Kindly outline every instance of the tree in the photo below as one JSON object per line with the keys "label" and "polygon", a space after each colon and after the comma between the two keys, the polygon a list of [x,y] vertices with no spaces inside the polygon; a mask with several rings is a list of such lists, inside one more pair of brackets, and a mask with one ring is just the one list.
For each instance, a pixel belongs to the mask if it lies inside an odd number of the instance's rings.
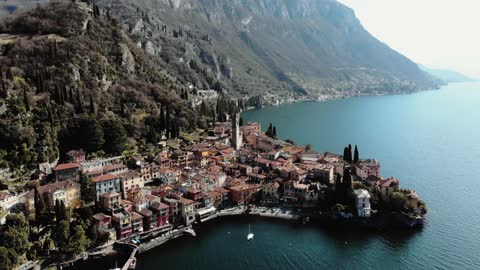
{"label": "tree", "polygon": [[53,238],[54,236],[55,245],[61,249],[62,250],[67,244],[67,240],[69,239],[70,233],[70,225],[68,221],[64,220],[62,220],[56,225]]}
{"label": "tree", "polygon": [[81,188],[81,199],[87,204],[88,204],[95,201],[95,188],[91,179],[86,176],[83,174],[80,175],[80,180],[79,180]]}
{"label": "tree", "polygon": [[344,161],[347,161],[348,163],[348,155],[349,157],[348,151],[348,147],[346,147],[344,148],[343,157]]}
{"label": "tree", "polygon": [[353,152],[352,151],[352,147],[350,143],[348,146],[349,161],[350,162],[354,161],[353,160],[352,156]]}
{"label": "tree", "polygon": [[239,122],[239,126],[243,126],[244,124],[244,119],[241,117],[240,116]]}
{"label": "tree", "polygon": [[7,216],[6,226],[5,230],[1,233],[0,238],[0,246],[13,250],[18,255],[22,255],[28,250],[29,246],[28,235],[29,237],[29,230],[27,222],[23,214],[12,214]]}
{"label": "tree", "polygon": [[16,265],[18,260],[18,256],[14,250],[8,249],[5,247],[0,247],[0,270],[7,270],[14,269]]}
{"label": "tree", "polygon": [[272,123],[270,123],[268,128],[266,134],[268,137],[273,137],[273,128]]}
{"label": "tree", "polygon": [[[160,133],[163,133],[165,131],[166,127],[164,108],[162,104],[160,107],[160,118],[159,123]],[[204,104],[203,102],[202,104]]]}
{"label": "tree", "polygon": [[116,118],[112,118],[102,122],[104,138],[105,142],[103,146],[103,150],[108,154],[119,155],[127,149],[127,140],[128,140],[126,131],[120,120]]}
{"label": "tree", "polygon": [[170,125],[171,121],[170,118],[171,120],[170,113],[170,108],[167,104],[166,113],[165,121],[166,129],[166,137],[169,138],[170,138]]}
{"label": "tree", "polygon": [[84,113],[83,104],[80,92],[77,88],[77,92],[76,109],[76,113],[78,114],[82,114]]}
{"label": "tree", "polygon": [[37,227],[43,224],[44,220],[44,216],[46,209],[46,207],[45,202],[41,194],[39,193],[38,188],[35,188],[34,191],[34,200],[35,216],[35,220]]}
{"label": "tree", "polygon": [[92,93],[90,96],[90,101],[89,99],[90,103],[89,107],[90,111],[90,114],[95,114],[95,105],[94,103]]}
{"label": "tree", "polygon": [[312,145],[311,144],[307,144],[305,147],[306,150],[309,151],[312,149]]}
{"label": "tree", "polygon": [[61,221],[62,220],[61,215],[61,204],[59,200],[57,199],[56,199],[54,207],[55,218],[57,223]]}
{"label": "tree", "polygon": [[105,142],[103,130],[99,123],[94,117],[88,117],[81,120],[80,127],[80,133],[84,142],[85,150],[90,153],[93,153],[101,150]]}
{"label": "tree", "polygon": [[28,225],[24,215],[22,214],[9,214],[11,215],[7,215],[5,223],[6,228],[7,227],[24,228],[28,227],[26,226]]}
{"label": "tree", "polygon": [[66,246],[64,250],[68,255],[76,255],[81,253],[85,251],[86,247],[87,247],[88,241],[86,237],[85,232],[82,226],[78,225],[76,225],[73,229],[73,231]]}
{"label": "tree", "polygon": [[357,145],[355,145],[354,156],[354,163],[358,163],[359,161],[359,153]]}
{"label": "tree", "polygon": [[60,206],[59,211],[60,209],[59,214],[59,216],[61,220],[64,220],[68,222],[70,219],[68,211],[63,200],[62,199]]}
{"label": "tree", "polygon": [[276,139],[277,137],[277,133],[276,128],[274,125],[272,132],[272,137]]}

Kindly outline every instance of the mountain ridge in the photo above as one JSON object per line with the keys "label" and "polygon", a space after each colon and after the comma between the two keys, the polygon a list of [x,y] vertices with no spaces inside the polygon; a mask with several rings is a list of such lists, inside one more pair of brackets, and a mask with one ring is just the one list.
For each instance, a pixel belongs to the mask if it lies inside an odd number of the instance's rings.
{"label": "mountain ridge", "polygon": [[440,79],[445,83],[466,82],[470,82],[475,81],[475,80],[471,78],[460,72],[455,71],[453,70],[445,69],[431,68],[427,66],[419,64],[419,67],[423,70],[431,75]]}
{"label": "mountain ridge", "polygon": [[[413,62],[379,41],[366,31],[355,16],[353,10],[334,0],[268,1],[256,1],[250,0],[225,2],[217,0],[170,0],[134,2],[130,0],[98,0],[99,5],[110,10],[116,15],[131,29],[130,34],[138,43],[151,44],[157,48],[168,47],[168,35],[176,29],[195,32],[202,37],[207,37],[208,44],[201,44],[187,37],[177,37],[177,41],[185,47],[192,47],[201,53],[183,55],[187,61],[197,61],[207,66],[226,87],[235,93],[252,94],[268,94],[287,93],[293,89],[313,95],[351,92],[356,93],[388,93],[416,91],[436,87],[435,83]],[[227,59],[222,63],[226,72],[201,57],[202,55],[212,59]],[[167,32],[161,33],[156,30],[159,24],[168,26]],[[273,87],[261,87],[266,80]],[[144,33],[138,30],[138,25],[144,26]],[[250,90],[258,86],[260,91]],[[253,70],[255,77],[248,73]]]}

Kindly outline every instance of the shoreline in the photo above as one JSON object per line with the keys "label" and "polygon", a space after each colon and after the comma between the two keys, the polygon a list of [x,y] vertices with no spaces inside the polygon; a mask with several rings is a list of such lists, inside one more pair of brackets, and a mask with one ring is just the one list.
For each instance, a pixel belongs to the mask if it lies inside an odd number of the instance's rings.
{"label": "shoreline", "polygon": [[444,85],[440,85],[436,88],[418,90],[418,91],[407,92],[399,93],[388,93],[366,94],[343,95],[323,96],[325,97],[305,96],[305,98],[281,98],[267,101],[267,103],[263,104],[259,107],[252,106],[247,108],[242,111],[242,113],[248,111],[283,105],[299,103],[310,102],[318,102],[318,103],[338,100],[365,97],[373,97],[392,96],[396,96],[409,95],[424,92],[441,90],[443,88],[452,84],[467,83],[475,83],[473,82],[464,82],[448,83]]}
{"label": "shoreline", "polygon": [[[304,221],[308,216],[308,221],[300,224],[310,222],[314,222],[329,226],[333,226],[338,229],[355,227],[360,230],[366,230],[374,232],[380,232],[388,224],[393,221],[398,222],[404,214],[396,215],[399,213],[388,213],[385,215],[380,215],[375,219],[368,220],[355,218],[353,219],[346,219],[339,215],[324,214],[320,212],[313,213],[305,213],[295,212],[285,208],[279,207],[271,207],[257,206],[250,208],[243,206],[239,206],[221,210],[199,221],[195,222],[196,225],[202,224],[206,224],[212,221],[220,221],[225,217],[238,217],[242,216],[249,217],[257,217],[274,220],[279,220],[297,222]],[[106,244],[102,246],[104,250],[98,251],[99,247],[95,248],[96,252],[87,252],[88,256],[84,254],[66,263],[53,264],[47,267],[62,266],[68,269],[82,262],[90,261],[117,254],[121,254],[126,252],[129,254],[142,254],[158,247],[172,240],[185,236],[197,237],[192,225],[167,231],[159,235],[158,232],[152,232],[144,235],[147,238],[155,235],[155,238],[137,246],[127,243],[123,243],[116,241]],[[404,228],[417,229],[422,228],[424,224],[425,216],[421,216],[421,223],[409,224],[413,225],[409,227],[406,223],[398,228]],[[127,263],[130,264],[135,257],[130,255],[122,269],[128,269]],[[413,221],[413,217],[404,220]],[[392,221],[392,217],[396,217]]]}

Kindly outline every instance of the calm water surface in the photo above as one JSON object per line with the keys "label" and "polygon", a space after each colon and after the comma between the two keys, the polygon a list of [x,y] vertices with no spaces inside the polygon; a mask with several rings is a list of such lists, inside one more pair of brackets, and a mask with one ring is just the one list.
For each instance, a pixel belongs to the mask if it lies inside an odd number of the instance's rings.
{"label": "calm water surface", "polygon": [[[197,238],[181,238],[140,256],[137,269],[273,269],[475,269],[480,269],[480,105],[480,84],[470,83],[466,84],[453,84],[440,90],[401,96],[365,97],[319,103],[314,102],[279,106],[245,112],[243,116],[246,121],[260,121],[265,129],[271,121],[277,128],[277,132],[282,139],[292,138],[298,144],[312,144],[315,150],[341,153],[347,143],[359,144],[361,158],[374,157],[382,161],[382,176],[397,176],[401,181],[401,186],[415,189],[429,206],[428,222],[422,231],[414,233],[397,233],[369,234],[326,230],[313,225],[304,226],[283,222],[262,219],[238,218],[217,221],[197,227]],[[249,223],[256,237],[251,243],[246,241]]]}

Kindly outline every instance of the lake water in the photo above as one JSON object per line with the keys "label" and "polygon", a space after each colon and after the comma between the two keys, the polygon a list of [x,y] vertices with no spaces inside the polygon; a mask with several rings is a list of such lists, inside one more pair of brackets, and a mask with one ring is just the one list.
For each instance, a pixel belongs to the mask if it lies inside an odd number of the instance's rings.
{"label": "lake water", "polygon": [[[364,97],[318,103],[314,102],[284,105],[245,112],[242,117],[247,121],[260,121],[265,129],[271,121],[277,128],[277,134],[283,139],[291,138],[298,144],[304,145],[310,142],[315,150],[342,153],[345,144],[358,144],[361,158],[378,158],[381,162],[383,176],[397,176],[401,181],[401,187],[415,189],[430,208],[424,229],[415,233],[395,232],[376,234],[328,229],[312,224],[305,226],[265,219],[235,218],[215,221],[195,228],[199,236],[180,238],[139,256],[137,269],[229,269],[390,269],[480,269],[480,84],[467,83],[463,84],[452,84],[439,90],[399,96]],[[252,242],[246,242],[249,223],[256,237]]]}

